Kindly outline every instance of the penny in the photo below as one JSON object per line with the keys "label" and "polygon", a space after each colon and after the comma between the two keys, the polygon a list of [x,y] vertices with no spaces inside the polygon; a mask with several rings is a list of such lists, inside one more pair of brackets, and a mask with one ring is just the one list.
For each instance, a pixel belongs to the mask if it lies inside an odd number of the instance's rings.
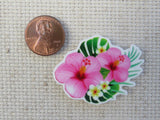
{"label": "penny", "polygon": [[35,53],[39,55],[45,55],[43,56],[51,55],[55,53],[60,50],[64,43],[65,39],[65,35],[64,30],[61,24],[56,18],[49,16],[39,16],[30,21],[26,28],[25,33],[25,40],[29,48]]}

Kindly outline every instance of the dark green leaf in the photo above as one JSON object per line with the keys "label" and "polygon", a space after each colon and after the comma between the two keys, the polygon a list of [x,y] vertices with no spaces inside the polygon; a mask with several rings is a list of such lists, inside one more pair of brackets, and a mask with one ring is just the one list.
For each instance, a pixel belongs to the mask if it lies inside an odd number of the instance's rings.
{"label": "dark green leaf", "polygon": [[107,99],[102,96],[103,97],[99,97],[99,101],[103,102],[107,100]]}
{"label": "dark green leaf", "polygon": [[87,95],[87,92],[85,96],[86,101],[90,102],[90,96]]}
{"label": "dark green leaf", "polygon": [[93,37],[93,43],[94,55],[94,56],[98,55],[96,53],[98,41],[99,37],[95,37],[94,39]]}
{"label": "dark green leaf", "polygon": [[98,103],[98,101],[93,99],[93,97],[91,97],[91,101],[94,103]]}
{"label": "dark green leaf", "polygon": [[92,52],[92,48],[93,40],[91,39],[87,41],[87,46],[90,56],[93,56],[95,54]]}
{"label": "dark green leaf", "polygon": [[113,96],[108,93],[103,93],[103,96],[107,99],[113,98],[111,97]]}
{"label": "dark green leaf", "polygon": [[81,50],[84,56],[87,57],[88,55],[86,51],[85,44],[85,42],[83,42],[80,47]]}

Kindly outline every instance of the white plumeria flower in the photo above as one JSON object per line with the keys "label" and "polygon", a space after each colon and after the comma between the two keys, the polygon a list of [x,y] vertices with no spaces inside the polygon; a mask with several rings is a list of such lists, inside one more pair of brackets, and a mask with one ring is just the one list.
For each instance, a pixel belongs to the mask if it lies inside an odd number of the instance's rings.
{"label": "white plumeria flower", "polygon": [[96,51],[97,55],[98,54],[102,53],[106,51],[106,47],[104,46],[102,47],[98,47]]}
{"label": "white plumeria flower", "polygon": [[98,86],[90,85],[89,87],[89,91],[87,93],[88,95],[93,97],[94,100],[98,100],[98,96],[99,97],[103,96],[103,93],[101,91],[100,86]]}
{"label": "white plumeria flower", "polygon": [[104,92],[108,92],[106,91],[110,89],[109,82],[108,81],[101,81],[100,84],[101,91],[102,89]]}

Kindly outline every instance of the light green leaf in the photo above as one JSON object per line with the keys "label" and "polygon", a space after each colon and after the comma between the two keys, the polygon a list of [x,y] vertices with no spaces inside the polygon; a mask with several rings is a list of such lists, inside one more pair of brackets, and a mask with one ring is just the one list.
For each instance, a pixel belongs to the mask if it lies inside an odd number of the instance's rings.
{"label": "light green leaf", "polygon": [[106,78],[110,71],[111,70],[104,69],[106,68],[101,68],[100,72],[102,75],[104,80]]}

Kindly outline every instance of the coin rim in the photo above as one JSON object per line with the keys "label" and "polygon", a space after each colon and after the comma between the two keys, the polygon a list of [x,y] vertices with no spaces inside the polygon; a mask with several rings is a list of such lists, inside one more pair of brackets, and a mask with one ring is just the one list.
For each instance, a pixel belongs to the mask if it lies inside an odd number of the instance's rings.
{"label": "coin rim", "polygon": [[[25,41],[28,47],[32,52],[42,56],[48,56],[52,55],[56,53],[61,49],[64,44],[65,40],[65,32],[63,27],[61,23],[57,18],[47,15],[40,15],[42,16],[38,16],[29,21],[29,23],[27,25],[25,29]],[[45,17],[53,19],[57,21],[58,23],[59,21],[59,24],[62,29],[63,34],[63,38],[62,42],[56,51],[49,54],[43,54],[37,53],[37,52],[32,50],[31,48],[27,43],[27,35],[28,29],[31,25],[31,22],[32,24],[34,20],[38,18],[42,18],[40,17]]]}

